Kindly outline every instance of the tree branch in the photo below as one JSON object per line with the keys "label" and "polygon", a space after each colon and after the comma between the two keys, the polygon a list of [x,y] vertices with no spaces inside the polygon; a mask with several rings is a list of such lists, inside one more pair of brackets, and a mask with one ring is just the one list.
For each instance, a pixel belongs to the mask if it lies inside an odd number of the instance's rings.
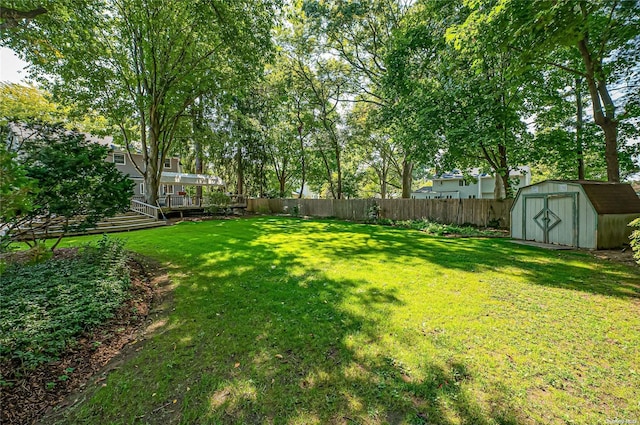
{"label": "tree branch", "polygon": [[27,11],[22,11],[6,7],[0,6],[0,19],[5,20],[0,25],[0,29],[3,30],[15,27],[19,25],[21,20],[31,20],[35,18],[40,15],[44,14],[49,11],[43,7],[41,7]]}

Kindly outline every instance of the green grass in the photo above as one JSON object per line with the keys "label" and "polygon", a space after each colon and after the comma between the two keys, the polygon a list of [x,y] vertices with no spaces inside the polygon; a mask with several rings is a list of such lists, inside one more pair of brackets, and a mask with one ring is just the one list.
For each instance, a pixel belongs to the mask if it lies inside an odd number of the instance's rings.
{"label": "green grass", "polygon": [[[176,285],[174,310],[138,353],[114,372],[80,404],[68,411],[64,423],[173,423],[196,424],[243,423],[304,424],[349,423],[376,424],[454,424],[605,423],[609,420],[639,420],[640,410],[640,279],[638,269],[592,259],[586,254],[548,251],[513,244],[505,239],[449,239],[430,236],[417,231],[350,223],[279,218],[194,222],[126,234],[128,248],[163,261]],[[88,238],[73,238],[67,244],[84,243]]]}

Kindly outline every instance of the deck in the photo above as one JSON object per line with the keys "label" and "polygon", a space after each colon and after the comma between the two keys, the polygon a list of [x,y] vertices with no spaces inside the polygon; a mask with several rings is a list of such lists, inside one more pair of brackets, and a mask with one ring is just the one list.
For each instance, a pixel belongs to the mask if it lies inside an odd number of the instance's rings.
{"label": "deck", "polygon": [[[182,215],[192,213],[202,213],[213,206],[205,198],[193,196],[179,195],[168,195],[159,198],[157,203],[162,214],[166,215],[178,212]],[[247,197],[244,195],[232,194],[230,204],[219,206],[220,209],[229,209],[234,211],[247,209]],[[140,201],[145,201],[140,196]]]}

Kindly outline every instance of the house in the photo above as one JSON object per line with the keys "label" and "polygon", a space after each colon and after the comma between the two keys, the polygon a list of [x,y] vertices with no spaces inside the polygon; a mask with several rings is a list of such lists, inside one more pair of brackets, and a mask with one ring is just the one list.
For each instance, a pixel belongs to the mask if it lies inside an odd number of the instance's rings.
{"label": "house", "polygon": [[[183,173],[179,157],[167,157],[162,165],[162,170],[158,195],[161,202],[167,200],[166,205],[170,202],[166,197],[171,197],[174,202],[180,201],[176,197],[188,197],[188,186],[196,187],[198,186],[205,187],[225,187],[224,182],[219,177],[202,174]],[[113,163],[122,173],[126,174],[136,183],[134,187],[134,199],[143,199],[148,189],[145,187],[144,178],[137,169],[144,170],[143,154],[134,152],[129,153],[124,149],[111,143],[108,146],[110,150],[106,160]],[[103,139],[102,143],[106,142],[109,143],[109,139]]]}
{"label": "house", "polygon": [[[495,189],[495,176],[482,172],[479,168],[474,168],[465,174],[458,170],[438,175],[432,179],[433,183],[432,188],[424,187],[412,193],[411,198],[417,199],[495,199],[494,191]],[[522,166],[510,171],[510,178],[514,183],[512,187],[515,190],[530,184],[531,176],[529,166]]]}
{"label": "house", "polygon": [[436,194],[433,190],[433,186],[424,186],[416,190],[411,193],[411,198],[414,199],[432,199],[437,198]]}
{"label": "house", "polygon": [[629,243],[631,229],[628,225],[632,220],[640,216],[640,199],[629,184],[594,181],[571,181],[549,180],[520,188],[511,208],[511,238],[580,248],[595,249],[616,248]]}
{"label": "house", "polygon": [[[179,157],[169,157],[163,162],[158,193],[160,206],[179,206],[202,205],[201,200],[190,197],[188,193],[188,187],[207,187],[222,188],[225,184],[221,178],[212,175],[183,173]],[[135,182],[133,200],[143,201],[147,191],[142,174],[137,169],[144,170],[143,154],[139,151],[133,151],[129,153],[126,149],[115,144],[112,136],[100,137],[89,134],[84,134],[86,140],[90,142],[100,144],[107,147],[109,151],[106,160],[115,164],[116,168],[128,176]],[[22,140],[32,137],[37,133],[37,129],[13,123],[9,125],[10,133],[7,141],[10,149],[19,151]]]}

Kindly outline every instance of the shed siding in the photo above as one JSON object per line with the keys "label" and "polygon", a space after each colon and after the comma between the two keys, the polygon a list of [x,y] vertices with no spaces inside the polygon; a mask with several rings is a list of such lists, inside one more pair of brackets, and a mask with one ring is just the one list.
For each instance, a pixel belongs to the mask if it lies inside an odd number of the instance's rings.
{"label": "shed siding", "polygon": [[578,223],[579,227],[578,242],[578,247],[582,248],[593,249],[597,249],[597,239],[596,230],[599,225],[598,216],[583,190],[579,196],[578,203]]}
{"label": "shed siding", "polygon": [[632,230],[628,225],[633,219],[640,217],[640,214],[636,213],[637,214],[615,214],[599,215],[599,225],[597,233],[597,249],[606,249],[617,248],[629,243],[629,237],[632,231]]}
{"label": "shed siding", "polygon": [[[548,198],[548,208],[562,219],[556,226],[549,231],[549,243],[574,246],[574,232],[577,232],[577,246],[584,248],[596,249],[596,237],[595,232],[598,218],[580,184],[549,181],[526,187],[521,189],[515,202],[511,214],[512,219],[511,234],[512,238],[544,242],[544,231],[534,222],[534,217],[542,210],[544,203],[543,197],[535,197],[539,195],[560,194],[556,197],[552,196]],[[574,223],[574,192],[575,194],[575,211],[576,217]],[[563,198],[563,194],[570,195]],[[577,223],[577,229],[573,228]],[[525,215],[523,223],[523,214]]]}
{"label": "shed siding", "polygon": [[575,227],[574,216],[575,212],[574,201],[574,197],[562,197],[560,198],[550,198],[548,201],[549,208],[561,218],[559,224],[549,231],[549,243],[572,246],[574,245],[575,235],[576,230]]}

